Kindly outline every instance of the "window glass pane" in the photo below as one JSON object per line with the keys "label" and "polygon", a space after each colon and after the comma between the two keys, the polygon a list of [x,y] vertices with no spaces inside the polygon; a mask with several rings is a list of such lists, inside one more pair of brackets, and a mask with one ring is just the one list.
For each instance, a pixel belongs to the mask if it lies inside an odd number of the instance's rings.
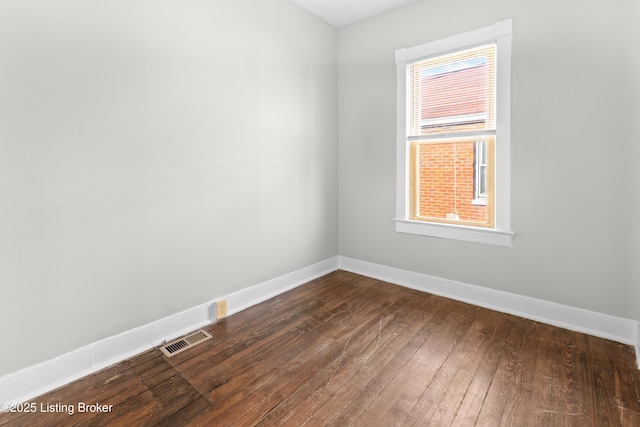
{"label": "window glass pane", "polygon": [[[476,157],[478,153],[476,142],[472,140],[466,141],[424,141],[412,143],[412,161],[413,169],[412,178],[414,191],[412,207],[414,219],[490,226],[492,222],[493,202],[489,200],[485,206],[473,202],[476,198],[475,181],[480,176],[486,197],[492,190],[487,175],[487,165],[481,165]],[[493,145],[484,141],[477,145],[483,147],[485,159],[493,155]]]}
{"label": "window glass pane", "polygon": [[410,136],[424,135],[462,131],[495,129],[495,44],[483,46],[423,60],[410,65],[410,109],[409,113],[410,123]]}
{"label": "window glass pane", "polygon": [[477,198],[481,198],[486,197],[486,166],[481,166],[477,168],[478,170],[478,191]]}

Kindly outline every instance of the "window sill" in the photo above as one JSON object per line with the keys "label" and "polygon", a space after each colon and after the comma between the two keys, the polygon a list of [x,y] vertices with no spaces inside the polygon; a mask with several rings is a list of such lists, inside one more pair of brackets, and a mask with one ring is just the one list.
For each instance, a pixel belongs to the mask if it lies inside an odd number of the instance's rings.
{"label": "window sill", "polygon": [[432,223],[402,219],[395,219],[396,225],[396,232],[421,235],[442,238],[466,241],[508,247],[512,247],[514,232],[476,227],[447,224]]}

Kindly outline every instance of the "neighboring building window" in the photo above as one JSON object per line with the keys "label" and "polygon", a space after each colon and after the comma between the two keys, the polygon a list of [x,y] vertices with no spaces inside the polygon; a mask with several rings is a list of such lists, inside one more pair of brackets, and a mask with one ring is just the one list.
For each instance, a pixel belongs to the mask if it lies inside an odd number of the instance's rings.
{"label": "neighboring building window", "polygon": [[483,141],[476,141],[474,149],[474,195],[473,204],[478,205],[486,205],[487,193],[486,187],[487,179],[487,152],[486,154],[487,144]]}
{"label": "neighboring building window", "polygon": [[398,68],[398,183],[396,231],[444,237],[510,246],[513,234],[510,225],[510,141],[509,108],[511,19],[482,29],[396,52],[396,61]]}

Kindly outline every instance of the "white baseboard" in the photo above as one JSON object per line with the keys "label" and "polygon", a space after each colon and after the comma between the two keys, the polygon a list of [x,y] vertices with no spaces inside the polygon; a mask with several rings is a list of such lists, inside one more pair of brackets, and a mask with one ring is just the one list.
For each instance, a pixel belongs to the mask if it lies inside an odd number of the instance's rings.
{"label": "white baseboard", "polygon": [[339,265],[341,269],[406,287],[430,293],[525,318],[608,339],[630,345],[635,345],[639,363],[640,363],[640,334],[637,321],[550,302],[450,280],[340,256]]}
{"label": "white baseboard", "polygon": [[[99,341],[46,361],[7,375],[0,378],[0,403],[20,403],[34,398],[47,392],[159,345],[164,341],[170,340],[202,327],[215,320],[210,314],[214,300],[179,313]],[[339,269],[337,256],[220,298],[227,300],[227,313],[231,315],[312,280]]]}

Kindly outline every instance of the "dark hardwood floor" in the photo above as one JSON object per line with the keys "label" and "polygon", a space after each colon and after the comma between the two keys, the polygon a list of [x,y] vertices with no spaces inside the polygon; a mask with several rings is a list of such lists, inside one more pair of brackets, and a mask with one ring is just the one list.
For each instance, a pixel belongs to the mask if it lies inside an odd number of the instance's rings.
{"label": "dark hardwood floor", "polygon": [[[295,426],[388,426],[395,425],[472,426],[640,426],[640,377],[632,347],[404,288],[339,270],[207,327],[213,338],[168,359],[156,348],[35,399],[39,411],[32,414],[0,414],[0,426],[229,426],[278,425]],[[113,406],[105,413],[77,412],[79,402]],[[57,404],[71,406],[75,413],[57,412],[42,413],[39,407]]]}

